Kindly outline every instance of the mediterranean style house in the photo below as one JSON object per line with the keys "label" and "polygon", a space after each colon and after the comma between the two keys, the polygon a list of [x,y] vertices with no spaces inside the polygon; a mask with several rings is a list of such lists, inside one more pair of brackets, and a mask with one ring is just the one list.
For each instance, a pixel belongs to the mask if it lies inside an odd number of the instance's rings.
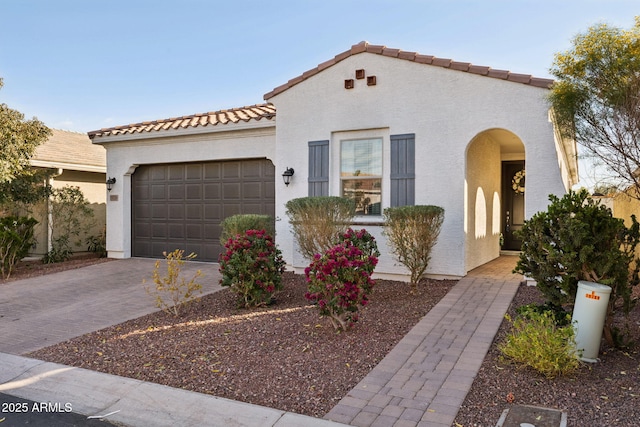
{"label": "mediterranean style house", "polygon": [[[393,259],[382,232],[382,213],[386,207],[414,204],[435,205],[445,208],[445,220],[427,272],[430,276],[457,277],[499,256],[501,250],[518,250],[520,244],[513,234],[527,218],[547,206],[549,193],[562,195],[578,180],[575,142],[559,137],[546,96],[553,81],[361,42],[266,94],[263,104],[116,127],[89,132],[92,141],[107,148],[107,177],[116,179],[107,201],[107,247],[110,257],[160,257],[163,251],[179,248],[198,253],[200,261],[217,261],[221,219],[237,213],[267,213],[276,217],[276,240],[290,268],[299,269],[308,265],[296,249],[284,207],[289,199],[307,196],[336,195],[355,199],[358,214],[353,228],[366,228],[376,237],[382,254],[376,270],[377,276],[402,279],[408,272]],[[287,185],[280,175],[294,170]]]}

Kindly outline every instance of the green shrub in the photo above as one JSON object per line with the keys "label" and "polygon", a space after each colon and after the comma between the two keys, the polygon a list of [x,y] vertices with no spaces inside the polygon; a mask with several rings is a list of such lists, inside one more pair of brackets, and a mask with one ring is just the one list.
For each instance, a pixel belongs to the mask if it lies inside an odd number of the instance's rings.
{"label": "green shrub", "polygon": [[54,238],[53,240],[51,249],[43,256],[42,261],[43,263],[48,264],[62,262],[69,260],[73,254],[73,251],[70,244],[68,235],[62,235]]}
{"label": "green shrub", "polygon": [[29,249],[33,244],[34,227],[38,223],[34,218],[28,217],[17,217],[12,216],[0,218],[0,271],[4,279],[9,278],[13,269],[18,262],[28,254]]}
{"label": "green shrub", "polygon": [[198,298],[195,294],[198,290],[201,294],[202,285],[195,281],[202,276],[201,270],[197,270],[193,277],[188,281],[180,274],[185,261],[193,260],[197,256],[194,252],[184,257],[184,250],[177,249],[170,253],[163,252],[166,263],[166,275],[162,276],[160,272],[161,260],[156,261],[152,277],[154,287],[146,285],[146,278],[143,282],[146,292],[155,299],[157,307],[162,309],[164,312],[178,316],[185,303]]}
{"label": "green shrub", "polygon": [[[526,310],[512,321],[512,329],[503,342],[499,344],[499,349],[504,356],[520,364],[531,367],[549,378],[554,378],[561,375],[568,375],[573,373],[580,367],[579,355],[576,351],[575,332],[572,325],[557,326],[554,312],[548,311]],[[506,315],[507,320],[511,321],[510,317]]]}
{"label": "green shrub", "polygon": [[65,261],[69,259],[73,253],[72,246],[72,239],[74,236],[77,240],[77,244],[81,244],[91,225],[94,213],[89,206],[90,204],[78,186],[66,186],[65,187],[54,189],[51,195],[51,216],[52,220],[49,225],[51,229],[52,238],[52,248],[43,258],[43,263],[53,263]]}
{"label": "green shrub", "polygon": [[244,235],[247,230],[265,230],[268,235],[273,236],[275,235],[275,223],[274,218],[268,215],[248,214],[238,214],[226,218],[222,221],[221,226],[222,230],[220,238],[221,245],[224,245],[230,238],[234,238],[239,235]]}
{"label": "green shrub", "polygon": [[614,218],[610,209],[591,199],[586,189],[578,192],[571,191],[563,197],[549,196],[550,204],[546,212],[539,212],[524,224],[518,235],[523,242],[521,255],[514,271],[523,274],[527,274],[537,281],[537,285],[548,302],[557,306],[574,304],[578,281],[583,280],[604,284],[612,288],[605,322],[604,337],[610,345],[616,345],[613,315],[617,307],[621,307],[626,315],[637,301],[632,295],[632,291],[639,281],[640,262],[636,258],[635,250],[640,240],[640,225],[632,216],[632,226],[627,229],[622,219]]}
{"label": "green shrub", "polygon": [[239,235],[234,238],[229,239],[225,245],[226,251],[219,256],[219,270],[222,275],[220,284],[230,288],[238,297],[238,306],[248,308],[269,304],[272,300],[275,292],[282,289],[282,275],[285,267],[285,263],[271,236],[267,234],[265,230],[256,230],[250,229],[243,235]]}
{"label": "green shrub", "polygon": [[102,258],[107,256],[106,241],[106,228],[103,228],[102,232],[98,235],[93,235],[89,236],[86,240],[87,248],[88,251],[98,254]]}
{"label": "green shrub", "polygon": [[316,254],[322,254],[334,246],[337,240],[338,235],[345,232],[355,216],[355,203],[350,199],[332,196],[324,197],[308,197],[293,199],[287,202],[286,207],[294,235],[302,254],[307,260],[312,261]]}
{"label": "green shrub", "polygon": [[440,207],[431,205],[417,205],[388,208],[384,210],[385,229],[384,234],[387,238],[392,251],[396,257],[397,261],[407,267],[410,272],[410,285],[411,293],[416,291],[418,282],[428,266],[431,256],[431,252],[437,241],[444,218],[444,209]]}

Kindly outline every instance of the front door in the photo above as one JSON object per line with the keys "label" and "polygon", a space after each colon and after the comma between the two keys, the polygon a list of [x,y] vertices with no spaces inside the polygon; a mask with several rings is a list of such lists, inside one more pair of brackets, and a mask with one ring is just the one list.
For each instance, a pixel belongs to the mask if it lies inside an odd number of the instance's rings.
{"label": "front door", "polygon": [[502,163],[502,197],[503,201],[502,224],[502,234],[504,239],[503,250],[521,250],[522,242],[516,237],[514,233],[522,228],[524,221],[524,211],[525,165],[524,161],[506,161]]}

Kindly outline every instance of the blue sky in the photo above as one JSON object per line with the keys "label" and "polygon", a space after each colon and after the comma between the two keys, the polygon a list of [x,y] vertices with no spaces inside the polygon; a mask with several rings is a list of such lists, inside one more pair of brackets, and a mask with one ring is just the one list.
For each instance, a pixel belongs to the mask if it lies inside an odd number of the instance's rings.
{"label": "blue sky", "polygon": [[640,15],[640,3],[636,0],[421,0],[326,0],[262,1],[174,0],[0,0],[0,75],[4,80],[0,101],[30,117],[36,116],[50,127],[82,132],[119,125],[261,103],[265,93],[362,41],[542,77],[547,77],[554,53],[568,49],[574,35],[601,21],[623,28],[632,27],[634,15]]}

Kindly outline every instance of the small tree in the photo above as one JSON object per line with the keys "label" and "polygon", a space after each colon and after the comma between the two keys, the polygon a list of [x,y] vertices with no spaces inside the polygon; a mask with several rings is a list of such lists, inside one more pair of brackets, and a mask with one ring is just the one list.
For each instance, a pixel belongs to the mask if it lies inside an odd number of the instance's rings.
{"label": "small tree", "polygon": [[628,313],[635,301],[632,296],[632,290],[639,282],[640,263],[634,253],[640,240],[640,226],[634,216],[632,227],[626,228],[622,219],[614,218],[610,209],[591,199],[586,189],[578,192],[571,191],[562,198],[551,195],[547,211],[538,213],[525,223],[518,236],[523,242],[522,251],[515,272],[527,274],[537,281],[537,285],[549,303],[556,306],[574,304],[578,281],[582,280],[595,282],[610,286],[612,290],[605,322],[604,335],[609,344],[616,345],[614,337],[617,333],[612,324],[615,309],[621,302],[624,313]]}
{"label": "small tree", "polygon": [[352,200],[344,198],[326,196],[328,197],[309,197],[293,199],[287,202],[286,207],[295,238],[302,254],[307,260],[312,261],[317,254],[322,254],[334,246],[338,236],[346,231],[355,214],[355,207]]}
{"label": "small tree", "polygon": [[[91,225],[91,220],[94,214],[89,206],[89,202],[84,196],[79,187],[71,186],[66,186],[62,188],[53,190],[51,198],[51,216],[52,220],[49,226],[52,232],[52,248],[42,260],[46,263],[51,263],[65,261],[73,254],[72,245],[74,243],[81,244]],[[71,242],[72,237],[78,238],[78,242]]]}
{"label": "small tree", "polygon": [[16,263],[27,255],[30,247],[33,243],[34,226],[38,223],[35,219],[26,217],[2,217],[0,220],[0,272],[3,278],[8,279]]}
{"label": "small tree", "polygon": [[417,288],[417,284],[428,266],[431,256],[431,252],[437,241],[444,218],[444,209],[440,207],[429,205],[424,206],[419,205],[388,208],[384,210],[385,227],[384,232],[398,261],[408,268],[410,272],[410,292],[414,293]]}
{"label": "small tree", "polygon": [[[30,159],[33,155],[37,146],[46,140],[51,132],[44,124],[35,118],[24,121],[24,115],[18,111],[10,108],[5,103],[0,103],[0,154],[0,184],[12,181],[30,167]],[[3,86],[3,82],[0,78],[0,90]]]}
{"label": "small tree", "polygon": [[629,193],[636,198],[640,198],[640,176],[637,172],[640,167],[640,17],[636,17],[635,25],[627,31],[604,24],[595,25],[574,38],[572,48],[565,52],[556,54],[551,72],[557,79],[552,88],[550,98],[556,119],[564,136],[574,139],[584,147],[589,155],[605,166],[611,178],[624,187],[635,186],[637,191]]}

